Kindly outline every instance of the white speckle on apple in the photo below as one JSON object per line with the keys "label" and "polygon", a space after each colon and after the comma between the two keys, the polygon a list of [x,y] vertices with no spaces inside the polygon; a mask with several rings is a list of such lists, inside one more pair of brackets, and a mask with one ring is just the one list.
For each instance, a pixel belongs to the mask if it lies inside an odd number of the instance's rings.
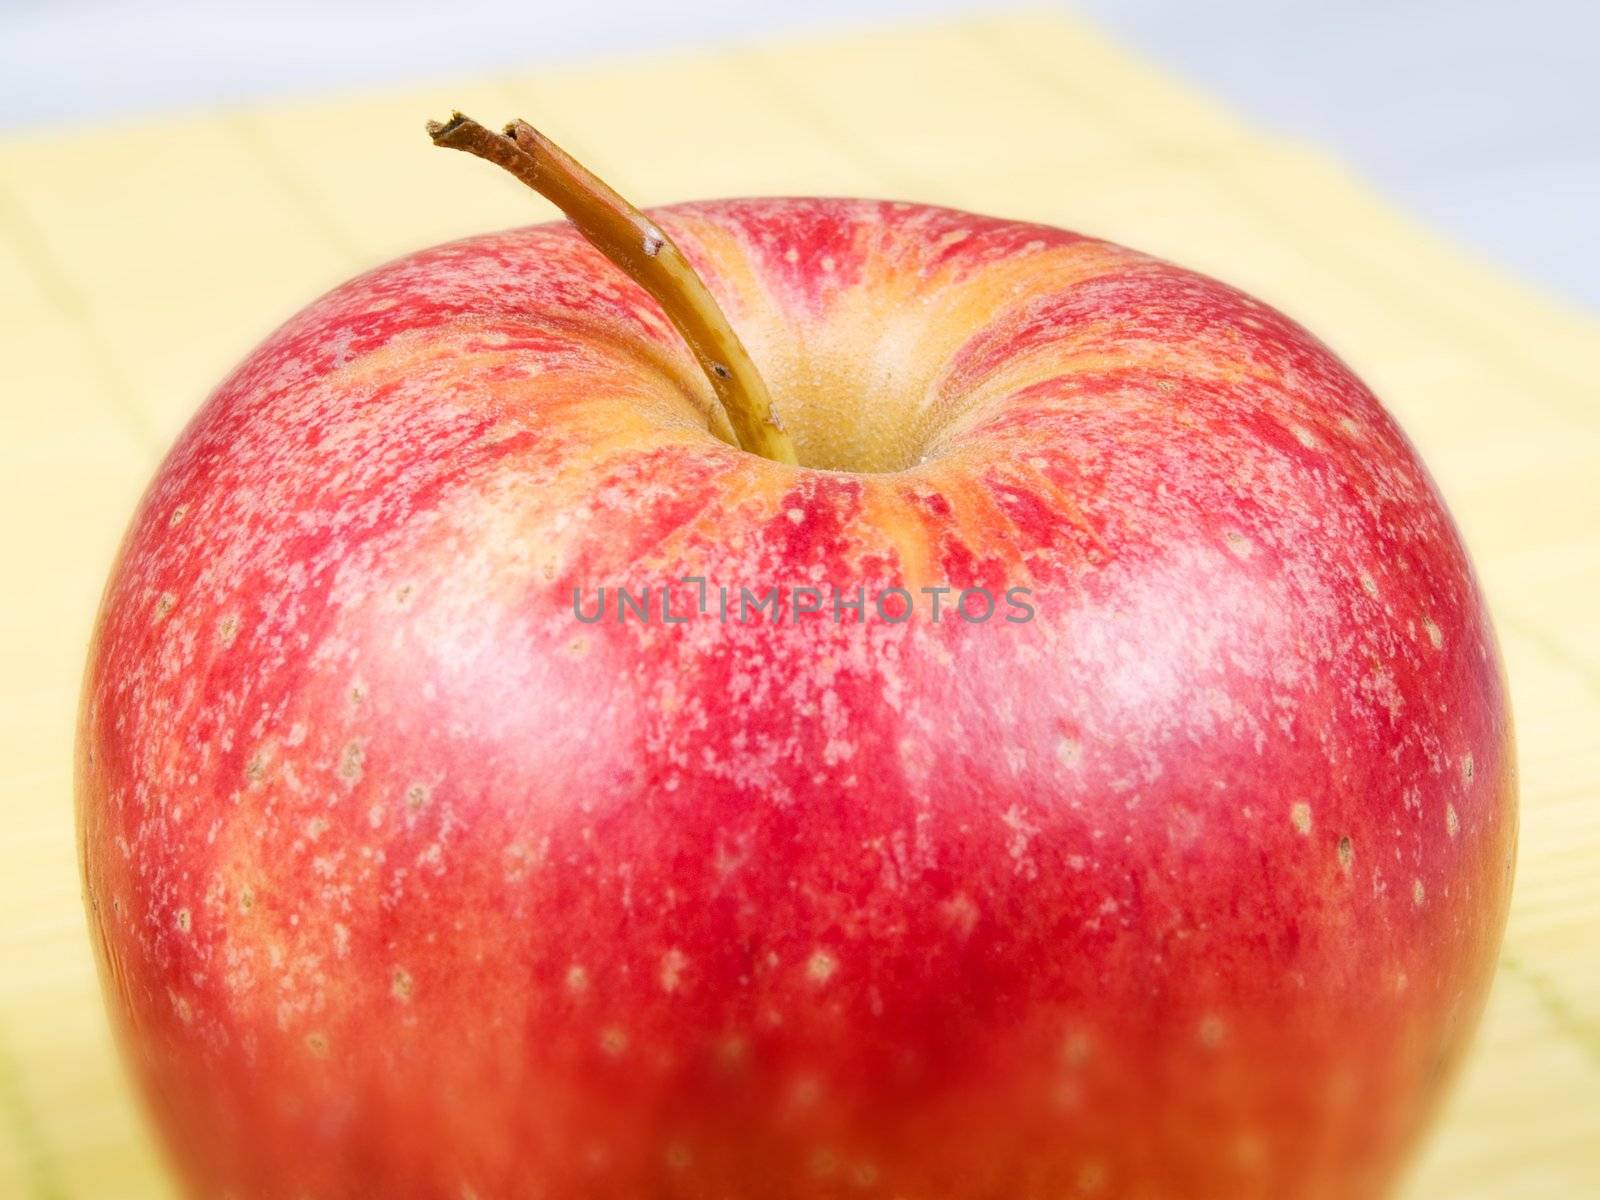
{"label": "white speckle on apple", "polygon": [[1425,903],[1426,897],[1426,892],[1425,887],[1421,879],[1414,879],[1412,887],[1412,895],[1413,901],[1416,906],[1420,907]]}
{"label": "white speckle on apple", "polygon": [[942,907],[945,914],[959,935],[964,938],[970,936],[978,921],[980,912],[975,902],[965,893],[960,893],[944,903]]}
{"label": "white speckle on apple", "polygon": [[1202,1045],[1209,1048],[1214,1048],[1220,1045],[1226,1034],[1226,1027],[1222,1019],[1217,1014],[1206,1014],[1200,1021],[1197,1032],[1198,1038]]}
{"label": "white speckle on apple", "polygon": [[1291,823],[1296,831],[1303,836],[1309,835],[1312,829],[1313,821],[1313,815],[1310,805],[1305,801],[1296,802],[1291,806],[1290,815]]}
{"label": "white speckle on apple", "polygon": [[806,976],[814,985],[821,986],[826,985],[836,973],[839,965],[835,956],[828,950],[819,948],[812,953],[806,964]]}
{"label": "white speckle on apple", "polygon": [[1458,836],[1460,829],[1460,823],[1457,811],[1453,804],[1447,802],[1446,809],[1446,827],[1448,836],[1454,838]]}
{"label": "white speckle on apple", "polygon": [[1254,545],[1245,535],[1235,530],[1229,530],[1224,535],[1224,540],[1228,550],[1241,560],[1249,559],[1253,553]]}
{"label": "white speckle on apple", "polygon": [[1040,827],[1026,816],[1020,806],[1014,804],[1002,815],[1001,820],[1012,833],[1008,845],[1008,852],[1015,863],[1018,874],[1030,879],[1037,878],[1037,867],[1029,852],[1033,839],[1040,831]]}
{"label": "white speckle on apple", "polygon": [[1443,645],[1443,635],[1439,626],[1430,617],[1423,617],[1422,624],[1424,631],[1434,649],[1441,649]]}
{"label": "white speckle on apple", "polygon": [[1464,757],[1461,764],[1461,771],[1463,784],[1470,786],[1474,780],[1475,772],[1475,764],[1473,754],[1469,751]]}
{"label": "white speckle on apple", "polygon": [[568,992],[574,995],[582,995],[588,991],[590,984],[588,972],[582,965],[572,964],[567,970],[565,978],[565,986]]}
{"label": "white speckle on apple", "polygon": [[672,993],[678,991],[682,984],[684,972],[688,965],[688,960],[681,950],[672,947],[662,957],[659,973],[660,984],[665,992]]}
{"label": "white speckle on apple", "polygon": [[603,1030],[600,1036],[600,1048],[607,1055],[614,1058],[619,1057],[626,1051],[628,1044],[628,1038],[626,1032],[617,1026],[611,1026]]}
{"label": "white speckle on apple", "polygon": [[414,989],[414,982],[412,976],[403,968],[397,967],[392,971],[390,992],[393,997],[402,1002],[410,1002]]}
{"label": "white speckle on apple", "polygon": [[1358,577],[1360,585],[1365,593],[1370,597],[1376,599],[1379,594],[1377,582],[1369,571],[1361,570]]}

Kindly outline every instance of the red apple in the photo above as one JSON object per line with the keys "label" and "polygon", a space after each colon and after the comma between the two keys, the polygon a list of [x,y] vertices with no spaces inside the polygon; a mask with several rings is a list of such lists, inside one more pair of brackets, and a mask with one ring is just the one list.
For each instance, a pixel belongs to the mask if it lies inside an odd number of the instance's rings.
{"label": "red apple", "polygon": [[[1493,631],[1458,535],[1415,453],[1376,399],[1327,348],[1282,314],[1216,281],[1105,242],[1050,228],[908,204],[790,198],[678,205],[651,214],[719,300],[769,387],[799,465],[740,449],[707,379],[656,301],[563,222],[421,251],[350,282],[291,319],[222,383],[169,456],[139,510],[110,581],[88,667],[79,749],[80,844],[109,1005],[190,1194],[261,1200],[610,1198],[1004,1200],[1071,1197],[1368,1200],[1387,1191],[1433,1109],[1482,1007],[1505,917],[1515,839],[1515,762]],[[777,586],[781,613],[740,609]]]}

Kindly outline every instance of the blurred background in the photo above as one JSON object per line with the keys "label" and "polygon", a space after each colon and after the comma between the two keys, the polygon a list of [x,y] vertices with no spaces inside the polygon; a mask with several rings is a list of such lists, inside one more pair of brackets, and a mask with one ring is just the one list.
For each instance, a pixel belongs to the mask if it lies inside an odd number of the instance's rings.
{"label": "blurred background", "polygon": [[730,194],[812,193],[893,196],[1048,222],[1115,239],[1218,275],[1283,308],[1322,336],[1372,385],[1417,443],[1464,530],[1497,620],[1517,715],[1524,801],[1518,886],[1497,984],[1473,1055],[1408,1185],[1404,1200],[1581,1200],[1600,1188],[1600,533],[1600,395],[1593,364],[1600,341],[1599,7],[1570,0],[1357,0],[1289,5],[1258,0],[1090,0],[1018,10],[930,0],[677,0],[674,4],[297,0],[0,0],[0,810],[0,1200],[168,1200],[172,1195],[111,1046],[79,903],[71,808],[72,737],[78,682],[96,602],[122,530],[168,445],[213,385],[269,331],[320,292],[376,262],[440,240],[556,215],[514,181],[428,146],[421,124],[458,106],[492,123],[525,115],[641,203]]}

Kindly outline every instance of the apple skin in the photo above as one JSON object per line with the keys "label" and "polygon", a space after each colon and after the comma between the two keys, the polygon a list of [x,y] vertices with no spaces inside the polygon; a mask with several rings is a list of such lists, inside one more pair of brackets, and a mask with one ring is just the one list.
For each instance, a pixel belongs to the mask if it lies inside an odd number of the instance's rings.
{"label": "apple skin", "polygon": [[[79,825],[87,902],[110,1010],[189,1192],[238,1200],[901,1197],[911,1200],[1231,1197],[1368,1200],[1389,1190],[1470,1036],[1488,988],[1507,908],[1516,835],[1513,739],[1494,635],[1458,535],[1414,452],[1370,392],[1321,344],[1281,314],[1215,281],[1113,245],[1052,229],[912,205],[836,200],[744,200],[655,210],[741,330],[809,467],[784,466],[734,449],[692,360],[653,302],[563,224],[432,248],[358,278],[295,316],[221,385],[174,448],[138,511],[107,589],[89,663],[79,736]],[[576,621],[573,589],[661,586],[690,575],[729,585],[905,586],[917,598],[913,618]],[[920,587],[1029,587],[1032,622],[931,620]]]}

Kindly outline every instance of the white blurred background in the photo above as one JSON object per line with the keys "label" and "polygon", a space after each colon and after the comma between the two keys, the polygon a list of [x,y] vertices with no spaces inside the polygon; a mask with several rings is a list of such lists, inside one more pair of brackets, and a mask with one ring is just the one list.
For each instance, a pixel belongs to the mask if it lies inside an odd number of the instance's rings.
{"label": "white blurred background", "polygon": [[[1269,127],[1322,142],[1412,213],[1473,251],[1536,284],[1600,312],[1600,130],[1600,5],[1588,0],[1316,0],[1080,0],[1072,6],[1135,48]],[[232,4],[201,0],[0,0],[0,100],[8,129],[22,132],[299,93],[336,92],[373,84],[452,78],[480,69],[523,67],[618,53],[840,28],[978,8],[944,0],[496,0],[256,0]]]}

